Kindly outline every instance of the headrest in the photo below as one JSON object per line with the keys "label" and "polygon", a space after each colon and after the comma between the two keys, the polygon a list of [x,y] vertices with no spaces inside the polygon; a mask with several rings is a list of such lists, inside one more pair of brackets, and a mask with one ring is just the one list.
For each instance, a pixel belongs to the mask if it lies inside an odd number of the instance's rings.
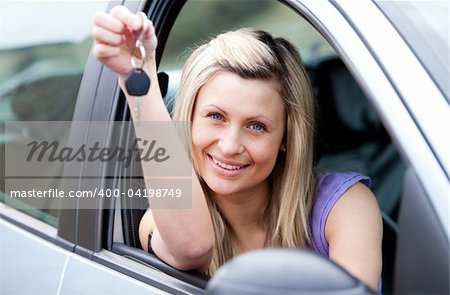
{"label": "headrest", "polygon": [[334,57],[322,60],[313,65],[309,70],[313,72],[312,77],[313,88],[316,95],[317,103],[319,109],[318,120],[320,140],[328,144],[342,144],[346,147],[349,143],[358,144],[373,139],[385,133],[382,123],[361,89],[349,72],[344,64],[340,59]]}

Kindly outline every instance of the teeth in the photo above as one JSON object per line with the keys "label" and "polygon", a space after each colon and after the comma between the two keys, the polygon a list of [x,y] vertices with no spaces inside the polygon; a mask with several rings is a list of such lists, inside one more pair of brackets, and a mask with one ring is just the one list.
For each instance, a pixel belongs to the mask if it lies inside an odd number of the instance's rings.
{"label": "teeth", "polygon": [[219,161],[214,158],[212,158],[214,163],[225,169],[230,170],[236,170],[241,168],[244,166],[240,166],[228,165],[223,163]]}

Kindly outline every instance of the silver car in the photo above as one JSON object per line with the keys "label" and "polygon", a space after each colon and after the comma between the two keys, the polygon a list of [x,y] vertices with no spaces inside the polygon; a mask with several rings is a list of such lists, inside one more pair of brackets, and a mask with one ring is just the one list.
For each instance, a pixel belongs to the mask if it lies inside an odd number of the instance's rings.
{"label": "silver car", "polygon": [[[372,292],[359,281],[331,262],[309,251],[272,249],[242,255],[227,264],[212,278],[194,271],[186,272],[172,268],[153,255],[143,251],[138,239],[138,224],[149,203],[119,193],[143,186],[140,165],[123,165],[112,161],[101,162],[65,161],[30,166],[25,175],[18,172],[20,159],[14,157],[31,140],[57,140],[80,145],[99,142],[102,147],[131,146],[134,134],[126,101],[117,84],[117,76],[90,55],[92,18],[95,11],[111,9],[118,1],[40,2],[0,2],[2,37],[0,41],[0,126],[0,165],[0,294],[284,294],[359,294]],[[417,1],[233,0],[167,0],[127,1],[122,3],[133,11],[144,11],[154,22],[158,37],[159,82],[164,93],[168,109],[172,108],[181,68],[189,49],[219,32],[238,27],[256,27],[286,38],[297,46],[310,76],[318,106],[319,128],[316,150],[317,170],[353,170],[371,176],[384,221],[382,291],[386,294],[449,294],[450,127],[448,1]],[[106,197],[92,199],[86,207],[81,194],[102,191]],[[59,191],[67,195],[70,189],[72,196],[61,200],[53,196]]]}

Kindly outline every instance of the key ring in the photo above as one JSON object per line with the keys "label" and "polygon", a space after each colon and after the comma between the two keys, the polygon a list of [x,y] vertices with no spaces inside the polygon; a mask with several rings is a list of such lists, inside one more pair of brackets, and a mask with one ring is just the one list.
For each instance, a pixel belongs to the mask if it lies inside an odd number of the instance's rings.
{"label": "key ring", "polygon": [[[131,54],[131,64],[134,69],[141,69],[144,67],[145,63],[146,55],[146,51],[143,45],[142,40],[144,37],[147,31],[147,24],[146,19],[147,19],[146,15],[142,12],[139,13],[142,19],[142,28],[140,33],[136,40],[135,47]],[[134,54],[136,50],[139,50],[141,63],[139,67],[136,61],[136,59],[137,59]]]}
{"label": "key ring", "polygon": [[[140,124],[141,102],[143,96],[147,94],[150,88],[151,82],[148,76],[143,69],[145,63],[146,55],[146,51],[143,44],[143,39],[147,33],[148,27],[147,22],[147,17],[144,13],[140,12],[140,15],[142,19],[142,28],[138,36],[136,33],[136,38],[135,47],[131,53],[131,60],[132,70],[129,72],[125,81],[125,86],[129,95],[134,97],[136,103],[134,107],[135,118],[137,126],[141,125]],[[137,61],[139,58],[135,58],[135,51],[139,49],[140,57],[140,66]]]}
{"label": "key ring", "polygon": [[141,69],[144,67],[145,63],[146,53],[145,49],[143,45],[141,45],[137,48],[135,48],[135,50],[133,52],[137,49],[139,49],[141,57],[141,62],[139,66],[137,65],[135,56],[132,54],[131,59],[131,64],[134,69]]}

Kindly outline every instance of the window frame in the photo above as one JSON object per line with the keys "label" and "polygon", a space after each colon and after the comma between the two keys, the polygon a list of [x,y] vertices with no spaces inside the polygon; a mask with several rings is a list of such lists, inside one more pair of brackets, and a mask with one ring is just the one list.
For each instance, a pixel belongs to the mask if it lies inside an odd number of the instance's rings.
{"label": "window frame", "polygon": [[[325,24],[318,17],[317,12],[312,12],[309,7],[312,3],[300,1],[278,1],[286,5],[298,13],[298,17],[302,17],[311,23],[311,25],[319,31],[335,49],[339,56],[351,71],[354,76],[356,72],[359,79],[356,79],[360,84],[362,80],[361,74],[356,71],[356,66],[352,64],[351,53],[346,52],[341,46],[338,39],[334,39],[335,37],[328,27],[329,23]],[[320,11],[324,7],[327,11],[327,13],[333,12],[338,18],[333,20],[332,25],[345,26],[348,32],[352,33],[354,38],[356,38],[354,42],[358,42],[363,46],[358,49],[364,50],[374,63],[377,68],[378,68],[376,61],[355,32],[351,25],[346,18],[341,15],[341,13],[337,7],[328,2],[324,3],[316,4],[312,6]],[[115,245],[117,250],[124,255],[128,255],[147,262],[140,255],[139,249],[133,249],[117,245]],[[164,45],[167,40],[168,35],[162,35],[164,36],[162,40],[164,43],[157,53],[158,61],[160,61]],[[170,266],[166,272],[183,279],[179,274],[170,271]],[[149,263],[158,268],[158,260]],[[128,109],[125,109],[125,117],[129,117]],[[155,21],[156,29],[158,33],[158,23]],[[376,94],[372,93],[373,98]],[[342,34],[340,37],[345,37]],[[152,256],[149,253],[148,256]]]}
{"label": "window frame", "polygon": [[[286,0],[281,2],[287,5],[308,21],[323,35],[336,51],[365,93],[370,102],[381,116],[383,124],[394,139],[394,143],[404,159],[411,165],[413,157],[412,151],[405,148],[406,144],[411,139],[398,138],[399,130],[399,118],[397,114],[401,114],[401,126],[411,130],[420,130],[412,114],[405,103],[405,99],[396,87],[395,82],[383,66],[379,53],[374,51],[364,36],[359,30],[346,11],[337,1],[325,2],[319,2],[312,0]],[[433,164],[436,170],[436,161],[423,134],[414,133],[414,141],[428,151],[426,156]],[[379,78],[376,87],[368,83],[374,76]],[[379,97],[387,96],[389,100],[380,101]],[[376,8],[369,2],[367,7],[372,10]],[[358,61],[362,59],[364,63]]]}
{"label": "window frame", "polygon": [[[317,29],[335,49],[367,96],[376,109],[388,131],[396,141],[397,148],[417,174],[433,204],[437,204],[431,196],[440,190],[430,188],[431,181],[421,172],[422,164],[415,164],[412,160],[415,154],[414,150],[405,148],[406,143],[411,141],[423,149],[431,171],[439,171],[438,180],[442,189],[449,181],[422,133],[407,134],[410,140],[398,137],[402,128],[420,130],[414,118],[414,112],[410,111],[405,103],[408,97],[403,97],[381,63],[382,58],[372,51],[364,37],[355,27],[345,9],[336,2],[321,2],[314,0],[278,0],[297,12]],[[77,209],[60,211],[57,229],[16,210],[0,207],[0,217],[52,243],[153,286],[169,292],[197,293],[203,289],[193,283],[186,282],[188,278],[177,279],[177,273],[167,275],[146,265],[143,273],[142,260],[138,262],[111,253],[116,252],[122,255],[133,256],[133,250],[114,246],[114,222],[122,221],[113,213],[120,208],[113,202],[97,203],[97,208],[88,210]],[[86,64],[73,118],[74,121],[127,121],[130,117],[128,107],[117,85],[117,76],[97,61],[91,53]],[[134,12],[141,10],[147,11],[155,25],[160,41],[156,59],[160,61],[171,27],[185,1],[167,1],[163,0],[143,1],[112,1],[107,10],[118,4],[123,4]],[[100,175],[99,186],[106,188],[117,188],[119,180],[105,177],[107,171],[117,167],[99,165],[93,168]],[[123,135],[117,134],[112,130],[105,130],[105,137],[100,140],[107,142],[115,142],[121,140]],[[71,171],[79,171],[82,176],[84,167],[78,163],[70,163],[65,168]],[[387,96],[395,105],[388,104],[388,99],[380,101],[379,96]],[[374,76],[380,78],[374,86],[365,81],[374,80]],[[356,57],[362,59],[366,58],[367,64],[361,65]],[[74,141],[85,140],[70,137]],[[90,136],[87,129],[84,136]]]}

